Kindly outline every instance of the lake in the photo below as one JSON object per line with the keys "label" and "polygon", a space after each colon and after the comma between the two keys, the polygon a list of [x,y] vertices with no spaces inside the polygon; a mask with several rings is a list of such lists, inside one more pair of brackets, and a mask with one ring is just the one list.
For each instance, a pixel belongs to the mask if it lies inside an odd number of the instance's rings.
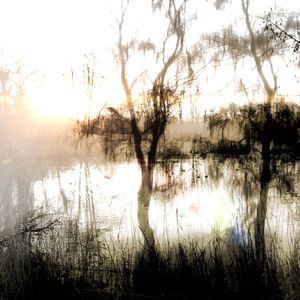
{"label": "lake", "polygon": [[[149,210],[144,215],[153,230],[156,244],[163,246],[167,246],[196,241],[206,246],[217,233],[223,239],[228,239],[235,244],[244,243],[250,236],[254,239],[258,235],[263,235],[263,240],[276,242],[277,247],[284,252],[290,252],[298,241],[300,217],[300,208],[299,163],[273,159],[270,164],[271,177],[266,186],[261,181],[262,164],[259,158],[225,158],[214,156],[184,160],[159,161],[156,167],[154,177],[154,185]],[[59,160],[42,158],[28,161],[2,161],[1,170],[1,208],[0,227],[2,237],[21,227],[35,234],[43,234],[45,239],[58,231],[61,241],[69,232],[71,224],[80,232],[94,232],[109,244],[114,245],[118,243],[132,247],[142,245],[143,239],[138,220],[138,192],[140,187],[141,177],[139,166],[134,162],[121,162],[101,163],[96,159],[81,161],[75,159]]]}

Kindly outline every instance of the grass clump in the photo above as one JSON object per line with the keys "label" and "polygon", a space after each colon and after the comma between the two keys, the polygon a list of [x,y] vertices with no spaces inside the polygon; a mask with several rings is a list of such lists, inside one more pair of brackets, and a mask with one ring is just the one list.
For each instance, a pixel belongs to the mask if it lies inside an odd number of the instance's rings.
{"label": "grass clump", "polygon": [[[160,247],[145,249],[136,249],[124,248],[121,252],[118,243],[108,246],[115,251],[108,251],[100,237],[94,235],[93,230],[88,233],[75,230],[76,226],[72,225],[72,229],[64,229],[63,238],[59,235],[59,231],[48,232],[46,236],[42,234],[35,236],[31,233],[22,233],[14,234],[0,241],[0,299],[136,299],[299,299],[300,291],[300,271],[298,263],[298,254],[297,246],[288,258],[281,257],[275,243],[268,247],[263,253],[259,253],[250,238],[239,244],[234,244],[217,236],[204,248],[195,242],[188,242],[167,248]],[[51,243],[55,243],[56,247],[51,248]]]}

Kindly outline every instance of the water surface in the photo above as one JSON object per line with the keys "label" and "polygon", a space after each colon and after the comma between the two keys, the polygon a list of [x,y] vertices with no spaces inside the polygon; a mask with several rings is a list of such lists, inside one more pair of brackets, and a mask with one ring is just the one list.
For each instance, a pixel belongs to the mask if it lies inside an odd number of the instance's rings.
{"label": "water surface", "polygon": [[[149,223],[154,232],[156,242],[161,245],[183,243],[193,240],[207,244],[217,232],[223,239],[228,238],[234,243],[242,243],[249,234],[255,235],[255,228],[264,226],[262,233],[268,241],[275,238],[279,248],[289,252],[299,235],[300,208],[299,203],[299,162],[284,162],[280,160],[271,162],[271,179],[263,193],[260,176],[262,167],[259,160],[242,158],[225,158],[211,157],[186,160],[158,162],[154,176],[154,186],[149,209]],[[6,162],[1,165],[2,180],[1,187],[1,219],[0,227],[3,233],[11,231],[28,217],[34,221],[33,231],[38,232],[45,227],[62,228],[72,221],[82,231],[93,231],[110,242],[142,243],[142,234],[139,227],[138,216],[138,192],[141,181],[141,172],[136,162],[100,163],[96,160],[85,161],[71,160],[67,162],[48,161],[44,158],[31,163],[27,162]],[[266,207],[262,208],[263,200]]]}

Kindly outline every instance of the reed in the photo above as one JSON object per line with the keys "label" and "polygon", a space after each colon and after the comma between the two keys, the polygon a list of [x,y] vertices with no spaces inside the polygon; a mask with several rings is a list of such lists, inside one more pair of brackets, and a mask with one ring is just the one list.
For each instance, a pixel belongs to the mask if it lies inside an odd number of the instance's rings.
{"label": "reed", "polygon": [[0,237],[0,299],[200,299],[299,299],[300,294],[299,243],[295,245],[288,256],[283,256],[275,240],[268,243],[263,256],[258,255],[254,244],[250,238],[237,245],[228,240],[222,239],[217,233],[205,247],[193,241],[171,246],[160,246],[146,251],[136,243],[134,248],[127,247],[120,242],[108,243],[95,229],[82,230],[77,221],[55,224],[45,232],[32,232],[16,231],[12,234]]}

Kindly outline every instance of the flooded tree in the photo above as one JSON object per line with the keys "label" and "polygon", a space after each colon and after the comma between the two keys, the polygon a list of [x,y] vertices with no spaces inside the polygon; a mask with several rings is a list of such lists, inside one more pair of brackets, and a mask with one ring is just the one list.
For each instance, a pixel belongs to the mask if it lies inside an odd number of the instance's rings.
{"label": "flooded tree", "polygon": [[[275,23],[271,19],[270,15],[265,21],[258,24],[254,22],[253,18],[250,13],[251,0],[241,0],[242,11],[245,19],[246,31],[243,35],[234,31],[232,27],[225,28],[222,33],[218,33],[208,41],[218,46],[219,50],[218,55],[219,59],[230,56],[236,68],[236,64],[250,58],[254,64],[259,80],[263,87],[264,99],[261,104],[253,104],[247,86],[241,77],[239,82],[241,90],[248,98],[250,104],[237,109],[232,106],[221,110],[208,116],[210,130],[219,129],[222,134],[222,139],[224,139],[224,128],[232,126],[233,122],[239,126],[248,151],[252,150],[255,142],[259,142],[259,147],[263,159],[269,159],[269,158],[274,143],[278,148],[280,143],[288,145],[295,144],[295,130],[297,130],[297,117],[295,112],[296,106],[292,104],[285,103],[284,97],[278,97],[278,75],[273,61],[275,56],[282,57],[282,48],[274,41],[276,36],[283,39],[287,39],[287,33]],[[279,142],[279,138],[274,135],[274,129],[286,132],[286,137]],[[296,36],[291,35],[295,44],[294,52],[297,49]],[[291,130],[291,122],[295,125],[293,130]],[[289,130],[284,129],[289,126]],[[288,133],[293,133],[293,137]],[[295,24],[295,20],[291,23]]]}
{"label": "flooded tree", "polygon": [[13,55],[8,50],[4,48],[0,50],[0,137],[1,141],[0,156],[0,174],[3,179],[0,188],[1,192],[0,201],[0,209],[3,213],[0,228],[13,228],[15,221],[23,217],[23,215],[33,209],[33,196],[31,182],[38,176],[35,173],[35,160],[31,158],[29,163],[26,159],[30,153],[34,157],[33,142],[30,138],[30,131],[33,129],[27,125],[32,126],[31,120],[30,103],[28,97],[30,87],[32,87],[34,82],[38,77],[38,72],[28,68],[24,60]]}
{"label": "flooded tree", "polygon": [[[266,96],[266,100],[263,106],[263,111],[264,115],[263,117],[264,121],[263,125],[263,129],[261,133],[262,137],[262,151],[261,149],[262,158],[267,160],[269,159],[271,142],[271,129],[272,117],[271,113],[272,105],[278,86],[276,73],[275,75],[273,64],[271,59],[271,55],[268,54],[269,50],[267,49],[261,54],[259,54],[256,44],[253,28],[251,24],[249,10],[250,0],[242,0],[242,9],[244,13],[247,27],[249,33],[250,43],[250,51],[255,63],[256,69],[260,78],[263,84]],[[268,62],[272,80],[273,82],[273,86],[271,85],[264,72],[262,62],[260,58],[262,56],[267,57]]]}
{"label": "flooded tree", "polygon": [[[125,95],[125,104],[122,108],[116,107],[110,107],[95,118],[79,123],[80,131],[83,135],[96,135],[106,137],[106,142],[120,140],[129,142],[133,141],[133,150],[141,171],[142,178],[138,196],[138,215],[139,225],[145,240],[145,247],[149,249],[154,247],[154,235],[149,223],[149,209],[151,196],[153,189],[153,174],[157,158],[158,145],[165,131],[167,125],[175,114],[180,112],[180,103],[183,93],[185,80],[190,76],[184,77],[186,66],[182,64],[184,54],[186,22],[185,10],[187,1],[180,2],[171,0],[165,2],[159,1],[152,1],[152,12],[165,19],[166,28],[162,30],[165,34],[158,45],[149,39],[145,41],[134,38],[129,40],[125,38],[126,32],[126,22],[128,18],[128,12],[132,1],[122,1],[121,15],[118,21],[118,40],[116,52],[116,57],[119,67],[121,84]],[[132,63],[141,55],[148,55],[155,64],[154,73],[145,69],[132,80]],[[147,82],[146,91],[136,94],[136,88],[139,83],[139,89],[143,89],[145,80]]]}
{"label": "flooded tree", "polygon": [[[218,130],[221,132],[222,138],[219,146],[230,148],[222,152],[231,153],[233,148],[227,145],[224,140],[224,129],[230,127],[238,132],[242,136],[239,141],[233,142],[239,150],[235,154],[248,154],[255,151],[260,153],[261,158],[259,182],[260,186],[260,192],[254,229],[256,253],[259,261],[263,262],[265,254],[265,223],[267,212],[269,185],[272,179],[271,165],[272,154],[289,153],[298,153],[299,143],[299,106],[292,103],[285,103],[283,98],[278,100],[277,94],[278,88],[278,75],[273,62],[273,57],[281,55],[278,45],[274,45],[274,34],[284,39],[288,38],[287,33],[282,29],[276,23],[272,24],[269,19],[266,29],[262,24],[261,28],[256,28],[250,13],[251,0],[241,0],[242,11],[245,19],[246,31],[244,35],[239,35],[230,27],[223,30],[223,34],[217,34],[211,42],[218,44],[221,48],[219,55],[230,56],[235,65],[240,61],[251,58],[264,92],[264,100],[258,104],[250,103],[243,106],[232,105],[227,108],[224,108],[207,116],[207,120],[211,131]],[[250,101],[251,101],[246,85],[241,78],[240,83],[241,89]],[[297,46],[297,37],[291,36],[294,43],[294,51],[298,51]],[[240,142],[243,142],[244,147],[240,147]]]}
{"label": "flooded tree", "polygon": [[235,123],[238,127],[242,137],[241,141],[245,141],[246,145],[244,149],[246,153],[253,149],[253,141],[258,142],[261,153],[263,159],[269,159],[272,141],[272,133],[274,118],[278,108],[282,111],[281,107],[275,104],[277,95],[278,85],[278,76],[273,61],[274,57],[280,55],[279,51],[273,47],[273,42],[268,31],[264,30],[263,26],[257,27],[250,13],[251,0],[241,0],[241,7],[245,22],[245,32],[241,34],[234,30],[232,25],[213,35],[208,36],[208,43],[212,44],[217,46],[216,59],[221,60],[227,58],[231,58],[234,68],[235,73],[238,63],[243,64],[250,60],[254,65],[254,69],[257,73],[259,82],[263,89],[264,99],[262,103],[257,105],[253,104],[247,85],[244,78],[239,78],[239,88],[246,96],[250,103],[240,108],[235,107],[232,105],[227,109],[222,109],[218,112],[210,114],[207,118],[211,132],[217,129],[221,131],[222,135],[222,140],[224,140],[224,131],[226,127],[230,127]]}

